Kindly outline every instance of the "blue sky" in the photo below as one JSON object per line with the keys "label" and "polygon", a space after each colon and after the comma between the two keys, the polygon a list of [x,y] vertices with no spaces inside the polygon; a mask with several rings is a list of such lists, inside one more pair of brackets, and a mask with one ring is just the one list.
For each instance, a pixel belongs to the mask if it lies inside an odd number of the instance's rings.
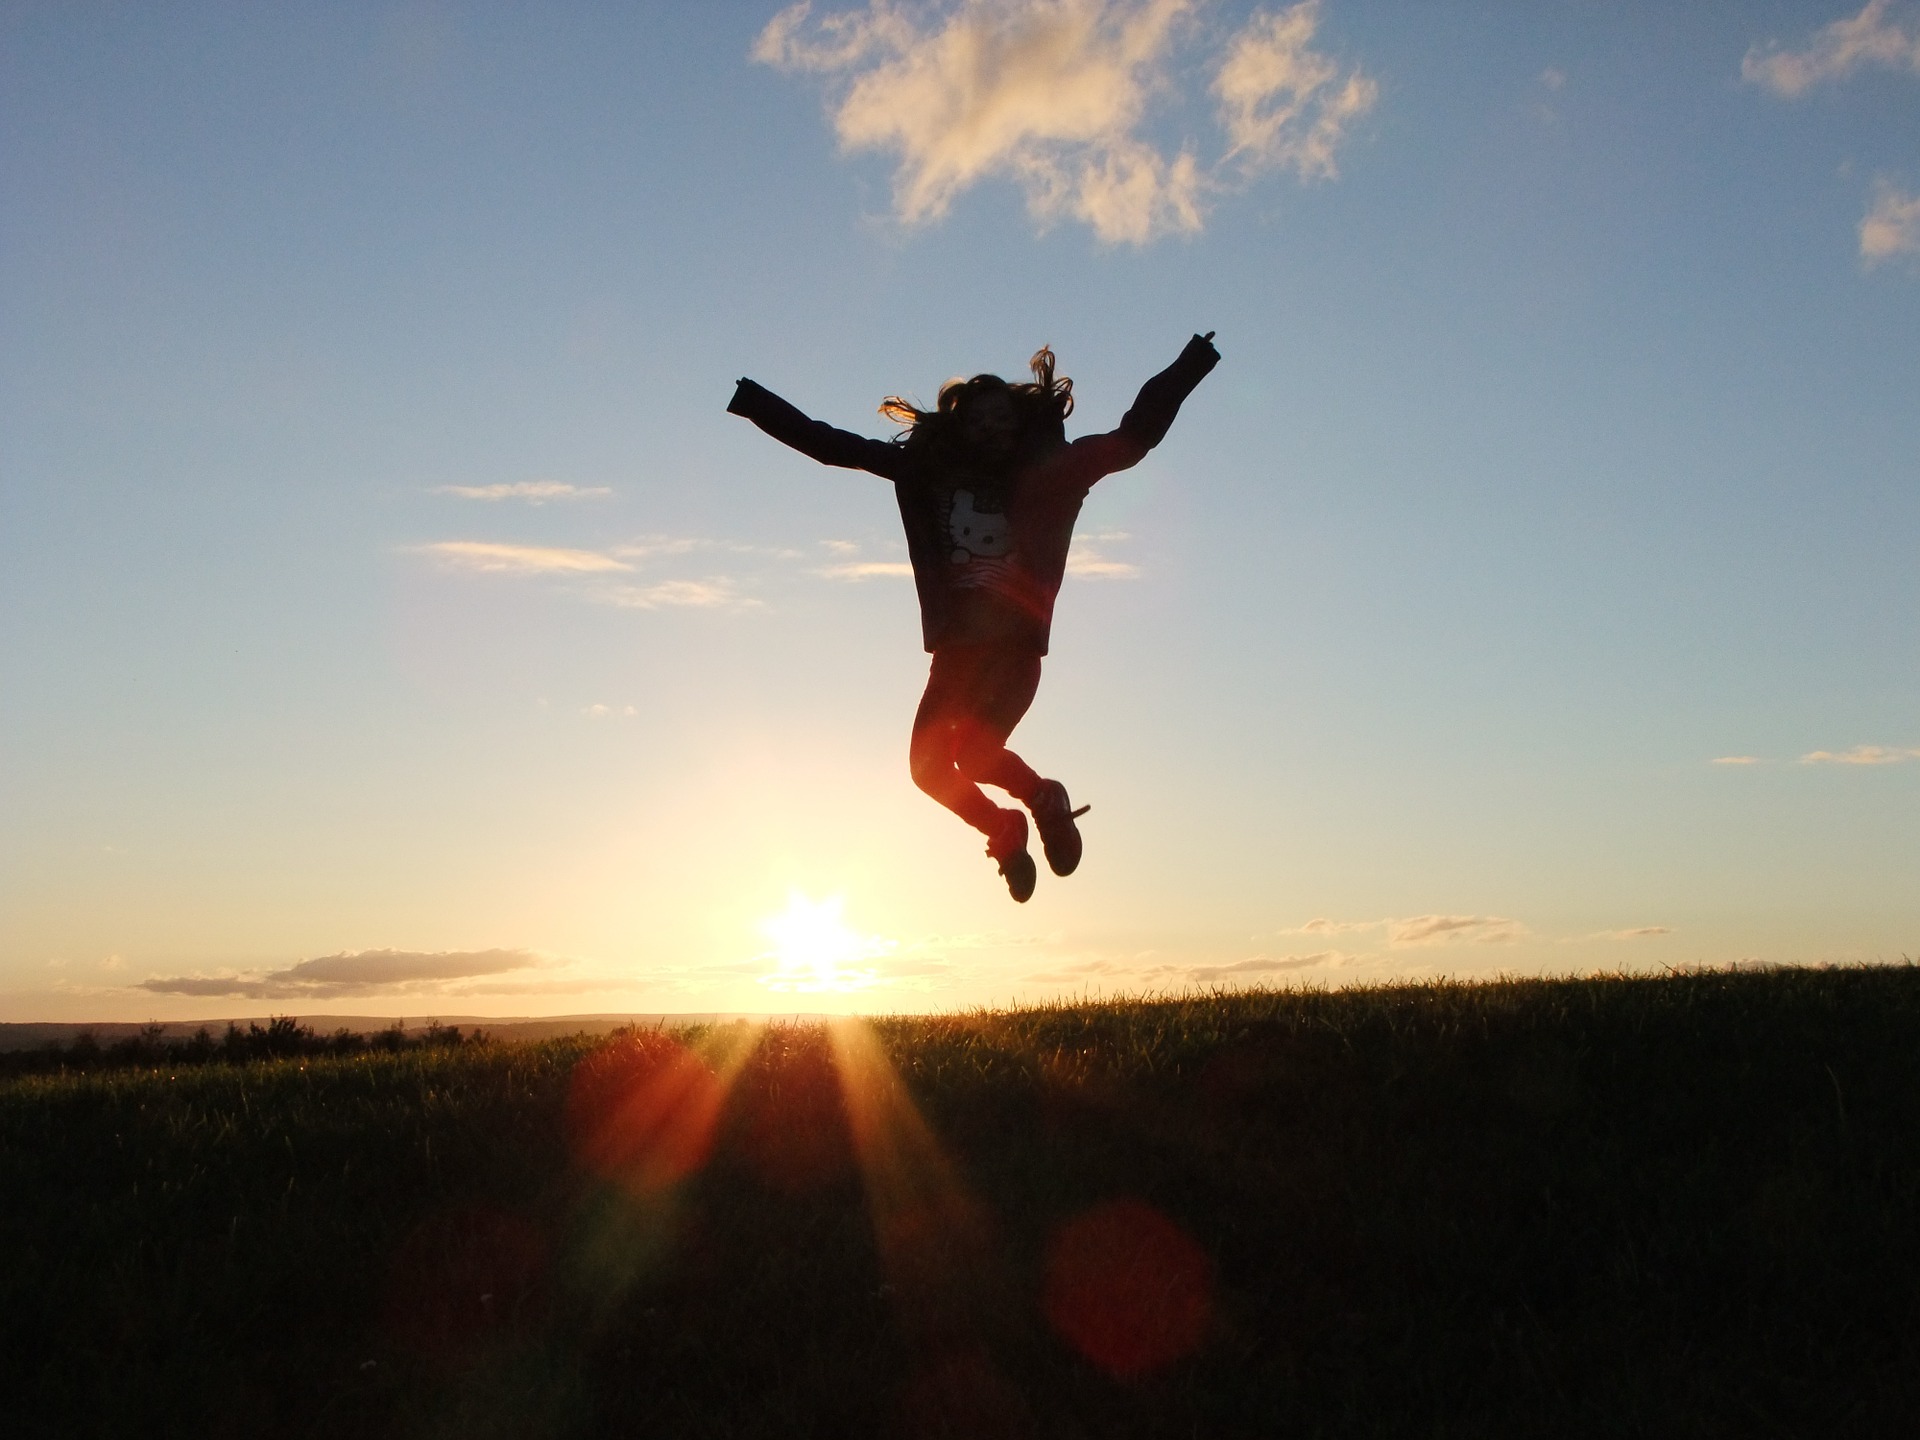
{"label": "blue sky", "polygon": [[[0,37],[0,1019],[942,1006],[1219,983],[1894,958],[1920,947],[1920,694],[1913,635],[1920,604],[1920,4],[1450,6],[978,0],[902,6],[5,5]],[[742,373],[840,426],[886,434],[875,404],[1054,346],[1081,399],[1075,429],[1105,429],[1193,331],[1214,329],[1224,358],[1158,451],[1089,500],[1040,696],[1015,745],[1092,805],[1082,872],[1014,908],[973,836],[911,787],[904,743],[926,664],[885,483],[813,466],[722,411]],[[827,953],[825,991],[792,985],[794,916]]]}

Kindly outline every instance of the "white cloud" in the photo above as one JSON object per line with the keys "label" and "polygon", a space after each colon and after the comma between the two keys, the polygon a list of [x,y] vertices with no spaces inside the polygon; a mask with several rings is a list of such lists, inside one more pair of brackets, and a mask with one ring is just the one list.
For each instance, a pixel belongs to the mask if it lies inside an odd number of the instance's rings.
{"label": "white cloud", "polygon": [[1870,0],[1858,15],[1831,23],[1816,34],[1803,49],[1791,50],[1775,45],[1751,47],[1742,61],[1742,77],[1786,98],[1796,98],[1820,83],[1844,79],[1867,65],[1910,70],[1920,75],[1920,30],[1911,32],[1887,18],[1892,0]]}
{"label": "white cloud", "polygon": [[419,553],[429,554],[452,568],[481,572],[525,575],[542,574],[576,574],[630,570],[630,566],[608,555],[595,551],[472,541],[447,541],[418,546]]}
{"label": "white cloud", "polygon": [[1870,267],[1900,254],[1920,253],[1920,196],[1908,195],[1887,181],[1877,184],[1874,201],[1859,227],[1860,256]]}
{"label": "white cloud", "polygon": [[537,506],[551,500],[604,498],[612,494],[610,487],[577,487],[568,483],[552,481],[533,481],[529,482],[499,483],[481,486],[447,485],[436,487],[434,493],[452,495],[460,498],[487,501],[519,499]]}
{"label": "white cloud", "polygon": [[1636,927],[1606,932],[1602,933],[1599,938],[1627,941],[1662,937],[1672,933],[1671,927],[1657,925]]}
{"label": "white cloud", "polygon": [[1713,758],[1710,763],[1715,765],[1734,766],[1748,766],[1766,763],[1760,757],[1749,755],[1730,755]]}
{"label": "white cloud", "polygon": [[304,960],[284,970],[210,976],[152,977],[135,987],[158,994],[259,999],[320,999],[433,989],[447,982],[542,968],[553,962],[526,950],[496,949],[476,952],[417,952],[390,950],[347,952]]}
{"label": "white cloud", "polygon": [[1395,946],[1407,946],[1450,943],[1461,941],[1477,943],[1506,943],[1519,939],[1526,933],[1525,927],[1515,920],[1496,916],[1425,915],[1389,922],[1389,943]]}
{"label": "white cloud", "polygon": [[1213,85],[1226,151],[1205,170],[1190,148],[1170,156],[1139,133],[1153,100],[1178,97],[1179,42],[1202,29],[1185,23],[1196,0],[974,0],[912,8],[892,0],[869,0],[868,9],[825,16],[809,28],[806,2],[781,11],[759,36],[751,58],[780,68],[836,76],[846,82],[834,100],[833,123],[843,149],[895,154],[894,211],[907,225],[937,221],[963,191],[988,178],[1008,179],[1022,188],[1030,212],[1043,228],[1066,218],[1082,220],[1102,242],[1142,244],[1167,233],[1195,233],[1203,226],[1203,203],[1229,172],[1241,180],[1268,169],[1292,169],[1302,180],[1335,175],[1334,154],[1350,122],[1373,105],[1378,87],[1357,69],[1347,72],[1309,46],[1321,13],[1319,0],[1307,0],[1275,15],[1259,11],[1228,43]]}
{"label": "white cloud", "polygon": [[1858,766],[1876,766],[1896,764],[1920,757],[1920,748],[1889,747],[1881,745],[1861,744],[1842,752],[1818,750],[1802,755],[1801,764],[1836,764]]}
{"label": "white cloud", "polygon": [[1277,14],[1256,13],[1232,44],[1212,88],[1220,103],[1220,122],[1231,144],[1226,156],[1248,171],[1291,169],[1303,180],[1337,177],[1335,154],[1349,124],[1371,109],[1378,96],[1378,84],[1355,69],[1342,78],[1338,63],[1309,47],[1319,20],[1319,0],[1308,0]]}

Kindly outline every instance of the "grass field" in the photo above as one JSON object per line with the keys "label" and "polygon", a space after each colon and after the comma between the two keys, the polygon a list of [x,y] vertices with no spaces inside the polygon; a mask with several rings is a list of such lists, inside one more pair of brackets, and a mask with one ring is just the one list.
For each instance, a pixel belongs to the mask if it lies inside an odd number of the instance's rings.
{"label": "grass field", "polygon": [[7,1434],[253,1436],[1045,1436],[1910,1435],[1920,1414],[1920,968],[1901,966],[1237,995],[816,1027],[707,1030],[19,1076],[0,1083],[0,1343]]}

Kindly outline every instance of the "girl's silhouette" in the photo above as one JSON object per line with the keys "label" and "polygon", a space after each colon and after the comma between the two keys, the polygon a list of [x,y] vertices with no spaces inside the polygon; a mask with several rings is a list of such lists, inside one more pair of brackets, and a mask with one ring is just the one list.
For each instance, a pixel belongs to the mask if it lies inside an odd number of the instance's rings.
{"label": "girl's silhouette", "polygon": [[1073,872],[1082,854],[1077,817],[1062,783],[1041,777],[1005,745],[1034,698],[1075,521],[1091,486],[1107,474],[1133,466],[1166,435],[1183,401],[1220,359],[1209,334],[1194,336],[1174,363],[1147,382],[1115,431],[1066,441],[1063,422],[1073,409],[1072,381],[1054,374],[1055,356],[1044,347],[1031,359],[1032,382],[1011,383],[990,374],[945,384],[931,412],[890,396],[879,409],[907,428],[891,442],[867,438],[815,421],[750,379],[742,378],[728,407],[775,438],[824,464],[869,471],[893,482],[914,575],[932,670],[912,728],[911,767],[917,785],[982,833],[1015,901],[1028,900],[1036,882],[1025,813],[993,804],[978,787],[986,783],[1005,790],[1031,810],[1050,868],[1061,877]]}

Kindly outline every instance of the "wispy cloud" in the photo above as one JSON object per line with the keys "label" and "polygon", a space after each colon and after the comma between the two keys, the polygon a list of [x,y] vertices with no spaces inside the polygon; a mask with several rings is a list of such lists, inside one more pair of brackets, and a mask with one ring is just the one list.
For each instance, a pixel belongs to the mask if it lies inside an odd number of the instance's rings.
{"label": "wispy cloud", "polygon": [[445,541],[416,546],[419,553],[430,555],[450,568],[477,572],[525,575],[550,574],[579,574],[626,571],[633,568],[609,555],[597,551],[474,541]]}
{"label": "wispy cloud", "polygon": [[561,588],[590,603],[632,610],[754,608],[762,602],[742,594],[734,578],[725,575],[663,578],[646,583],[617,579],[656,560],[716,549],[784,558],[798,557],[798,551],[699,539],[656,536],[602,550],[532,546],[498,542],[446,541],[411,547],[451,570],[521,577],[548,577],[571,582]]}
{"label": "wispy cloud", "polygon": [[522,500],[534,506],[555,500],[595,499],[610,496],[613,491],[608,487],[578,487],[568,483],[553,480],[491,484],[482,486],[444,485],[435,488],[434,493],[481,501]]}
{"label": "wispy cloud", "polygon": [[1519,922],[1505,917],[1461,915],[1424,915],[1390,922],[1388,929],[1389,944],[1397,947],[1466,942],[1487,944],[1512,942],[1523,937],[1527,930]]}
{"label": "wispy cloud", "polygon": [[1766,763],[1761,757],[1750,755],[1727,755],[1713,758],[1710,762],[1715,765],[1730,766],[1750,766]]}
{"label": "wispy cloud", "polygon": [[1138,578],[1141,572],[1137,565],[1108,556],[1101,546],[1126,540],[1131,537],[1124,531],[1110,531],[1073,539],[1065,567],[1068,575],[1084,578],[1126,580]]}
{"label": "wispy cloud", "polygon": [[512,948],[481,951],[427,952],[380,950],[342,953],[304,960],[284,970],[207,976],[153,977],[135,987],[157,994],[258,999],[325,999],[434,989],[448,982],[538,969],[553,963],[532,952]]}
{"label": "wispy cloud", "polygon": [[1904,254],[1920,253],[1920,196],[1910,195],[1887,181],[1881,180],[1876,187],[1875,197],[1859,228],[1859,245],[1862,259],[1870,267]]}
{"label": "wispy cloud", "polygon": [[626,609],[651,610],[665,608],[749,608],[759,605],[759,600],[740,595],[732,579],[723,576],[697,580],[672,579],[644,585],[627,583],[599,584],[582,591],[585,597],[594,602]]}
{"label": "wispy cloud", "polygon": [[1920,748],[1893,747],[1873,744],[1861,744],[1841,752],[1818,750],[1803,755],[1800,759],[1801,764],[1833,764],[1857,766],[1881,766],[1901,763],[1920,757]]}
{"label": "wispy cloud", "polygon": [[912,577],[912,568],[910,563],[902,561],[849,561],[822,567],[816,573],[825,578],[843,581],[856,581],[877,578],[895,578]]}
{"label": "wispy cloud", "polygon": [[1305,954],[1261,955],[1229,963],[1169,963],[1154,951],[1123,957],[1104,956],[1058,964],[1021,977],[1031,983],[1053,985],[1080,985],[1111,984],[1141,988],[1181,987],[1198,984],[1214,985],[1249,980],[1286,972],[1340,967],[1352,964],[1355,958],[1334,949]]}
{"label": "wispy cloud", "polygon": [[1351,123],[1376,103],[1377,85],[1310,47],[1321,17],[1320,0],[1306,0],[1278,13],[1256,12],[1217,56],[1211,88],[1225,145],[1206,168],[1190,147],[1171,155],[1140,133],[1152,101],[1179,98],[1181,42],[1207,36],[1204,27],[1189,23],[1195,0],[968,0],[924,6],[869,0],[868,9],[827,15],[809,26],[810,5],[794,4],[769,22],[751,51],[754,60],[785,69],[833,76],[843,83],[833,101],[833,124],[843,149],[895,154],[894,212],[907,225],[938,221],[961,193],[985,179],[1006,179],[1022,187],[1031,216],[1044,228],[1068,217],[1085,222],[1102,242],[1143,244],[1162,235],[1200,231],[1207,198],[1264,172],[1291,169],[1302,181],[1335,176],[1335,155]]}
{"label": "wispy cloud", "polygon": [[1380,920],[1344,921],[1321,917],[1315,917],[1293,931],[1282,933],[1319,934],[1339,934],[1380,927],[1391,922]]}
{"label": "wispy cloud", "polygon": [[1870,0],[1857,15],[1828,24],[1801,49],[1787,49],[1776,43],[1752,46],[1742,61],[1743,79],[1761,85],[1786,98],[1797,98],[1821,83],[1845,79],[1859,69],[1870,66],[1911,70],[1920,75],[1920,29],[1911,31],[1889,18],[1892,0]]}
{"label": "wispy cloud", "polygon": [[1304,955],[1289,955],[1274,957],[1262,955],[1230,964],[1187,967],[1179,973],[1197,983],[1212,983],[1338,964],[1343,957],[1337,951],[1322,951]]}
{"label": "wispy cloud", "polygon": [[610,547],[610,553],[623,559],[651,560],[704,552],[710,552],[791,560],[802,559],[803,552],[792,547],[767,545],[722,538],[694,536],[647,535]]}

